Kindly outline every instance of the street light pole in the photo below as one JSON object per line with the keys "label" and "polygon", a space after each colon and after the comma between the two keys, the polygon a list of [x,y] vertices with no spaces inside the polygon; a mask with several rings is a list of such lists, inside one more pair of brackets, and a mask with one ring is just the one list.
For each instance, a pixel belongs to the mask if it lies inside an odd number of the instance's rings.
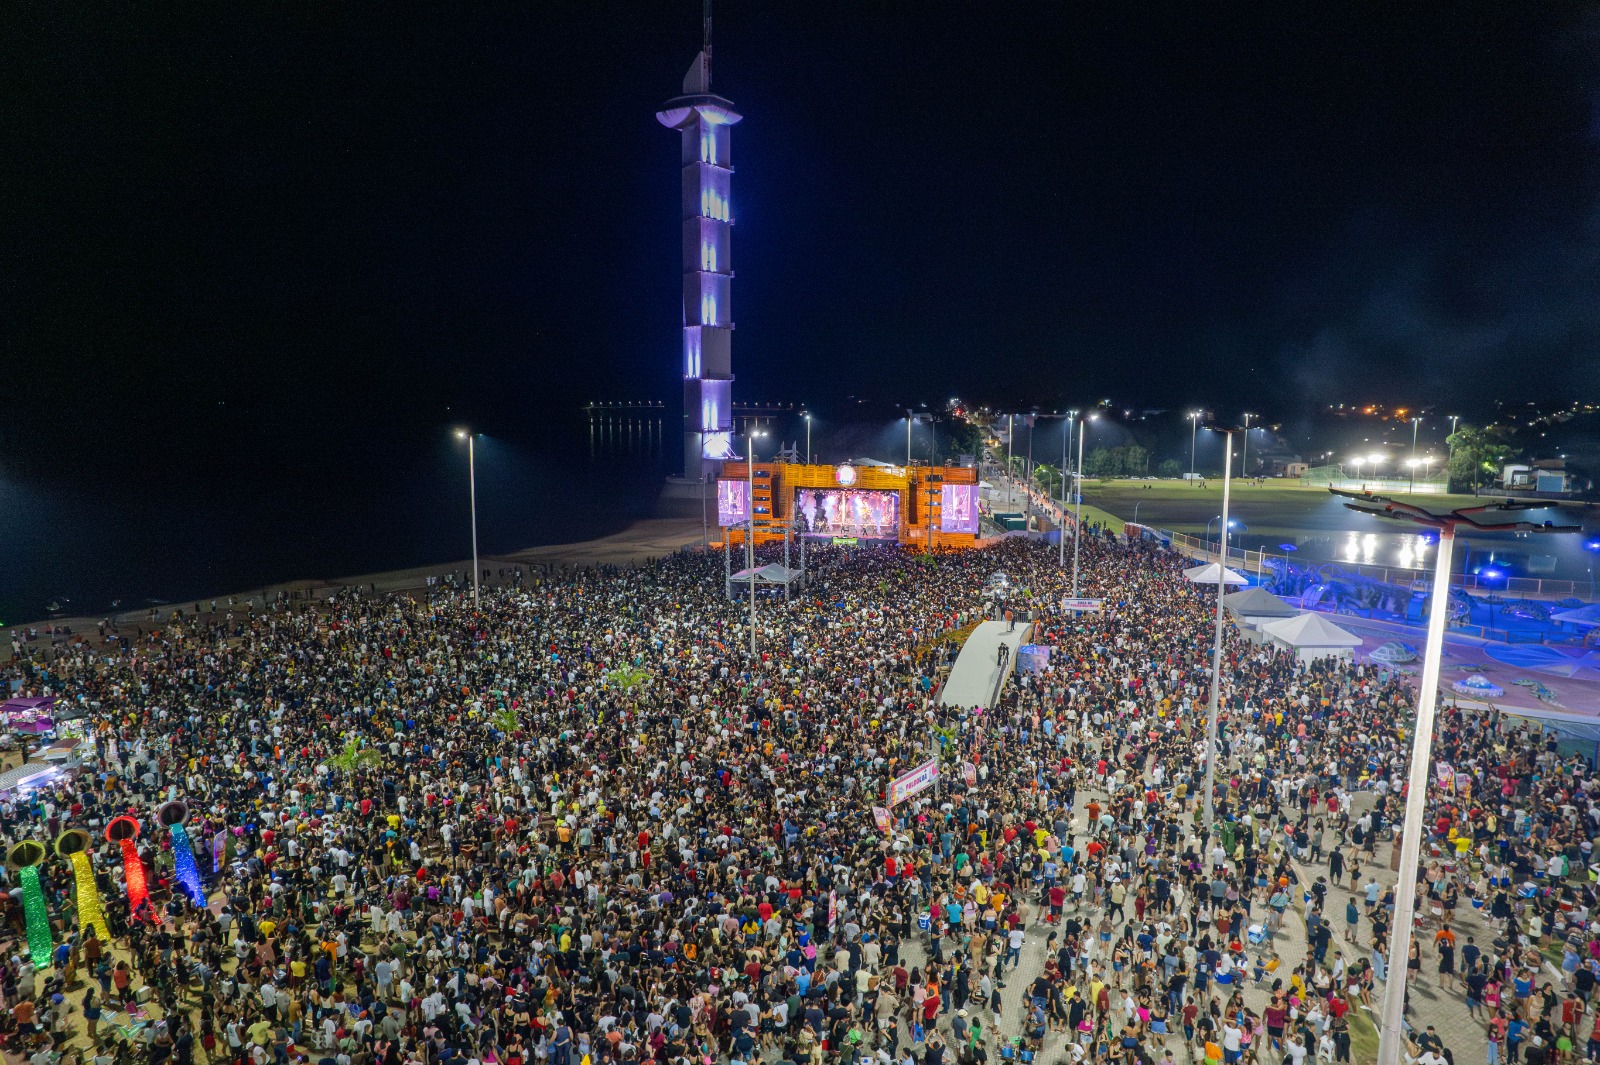
{"label": "street light pole", "polygon": [[1243,416],[1244,428],[1242,436],[1241,463],[1241,479],[1249,478],[1247,461],[1248,451],[1249,420],[1254,416],[1246,412]]}
{"label": "street light pole", "polygon": [[1063,488],[1063,493],[1060,506],[1060,516],[1062,520],[1058,524],[1058,566],[1064,569],[1065,563],[1064,549],[1065,545],[1065,514],[1068,500],[1066,494],[1069,443],[1071,436],[1071,416],[1069,415],[1063,437],[1063,446],[1060,470]]}
{"label": "street light pole", "polygon": [[1192,422],[1191,441],[1191,480],[1195,479],[1196,467],[1196,457],[1197,433],[1199,412],[1191,412],[1189,416]]}
{"label": "street light pole", "polygon": [[806,432],[806,464],[810,465],[812,460],[811,445],[811,414],[807,412],[802,416],[804,417]]}
{"label": "street light pole", "polygon": [[457,430],[457,436],[468,442],[469,460],[469,495],[471,515],[471,527],[473,574],[473,602],[475,612],[480,608],[480,570],[478,560],[478,550],[476,524],[475,467],[474,434],[466,430]]}
{"label": "street light pole", "polygon": [[1451,467],[1453,460],[1453,441],[1459,416],[1449,415],[1451,426],[1450,435],[1447,439],[1447,460],[1445,484],[1445,492],[1449,492],[1450,484],[1449,480]]}
{"label": "street light pole", "polygon": [[[1008,484],[1014,485],[1012,464],[1014,431],[1013,430],[1013,415],[1007,414],[1007,458],[1005,473]],[[1014,498],[1013,489],[1008,489],[1008,506],[1014,504]]]}
{"label": "street light pole", "polygon": [[747,539],[747,555],[748,579],[750,591],[749,600],[749,629],[750,649],[753,669],[756,664],[757,647],[756,640],[756,593],[754,543],[755,519],[753,488],[753,469],[754,465],[753,450],[754,439],[758,436],[764,435],[761,431],[752,429],[747,436],[747,499],[750,510],[749,535]]}
{"label": "street light pole", "polygon": [[1089,415],[1081,421],[1078,428],[1078,453],[1076,467],[1075,493],[1076,501],[1075,507],[1074,552],[1072,585],[1074,598],[1079,596],[1079,563],[1082,523],[1082,496],[1081,485],[1083,458],[1083,444],[1086,433],[1086,422],[1093,419],[1095,415]]}
{"label": "street light pole", "polygon": [[1034,438],[1034,423],[1037,419],[1035,414],[1032,421],[1025,420],[1029,429],[1029,441],[1028,452],[1024,474],[1024,486],[1026,502],[1025,517],[1025,530],[1031,526],[1032,506],[1031,478],[1033,473],[1032,450]]}
{"label": "street light pole", "polygon": [[1358,512],[1404,520],[1439,530],[1439,543],[1430,598],[1430,612],[1408,777],[1405,813],[1400,845],[1393,926],[1389,944],[1389,972],[1382,1012],[1378,1065],[1400,1065],[1404,1057],[1404,1006],[1409,975],[1407,967],[1413,928],[1417,875],[1430,764],[1444,630],[1447,618],[1453,546],[1458,526],[1477,531],[1511,531],[1553,533],[1582,532],[1581,527],[1523,521],[1483,522],[1474,517],[1492,511],[1511,513],[1533,509],[1530,505],[1511,502],[1498,505],[1461,508],[1445,514],[1433,514],[1415,505],[1368,494],[1331,489],[1333,495],[1353,501],[1344,506]]}
{"label": "street light pole", "polygon": [[1223,598],[1226,592],[1226,555],[1230,493],[1231,449],[1233,430],[1224,429],[1225,439],[1225,452],[1219,558],[1216,576],[1217,592],[1215,611],[1212,673],[1208,703],[1206,746],[1204,768],[1204,831],[1208,839],[1214,825],[1214,789],[1216,752],[1218,728],[1223,630]]}

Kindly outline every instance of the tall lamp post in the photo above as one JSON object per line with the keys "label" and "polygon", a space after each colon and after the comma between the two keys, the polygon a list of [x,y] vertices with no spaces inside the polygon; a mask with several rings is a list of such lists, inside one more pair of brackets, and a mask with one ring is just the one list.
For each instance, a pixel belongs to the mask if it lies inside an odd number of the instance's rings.
{"label": "tall lamp post", "polygon": [[1225,447],[1219,561],[1216,575],[1217,591],[1215,610],[1212,674],[1208,701],[1203,803],[1204,831],[1208,839],[1214,827],[1214,789],[1220,694],[1221,662],[1223,638],[1223,600],[1227,587],[1225,580],[1230,498],[1232,435],[1239,430],[1208,425],[1225,435]]}
{"label": "tall lamp post", "polygon": [[812,460],[811,455],[811,424],[812,416],[810,412],[805,412],[803,416],[806,432],[806,464],[810,465]]}
{"label": "tall lamp post", "polygon": [[1086,423],[1096,419],[1097,415],[1091,414],[1080,420],[1078,428],[1078,452],[1076,465],[1074,490],[1076,499],[1075,507],[1074,550],[1072,587],[1074,599],[1079,596],[1079,562],[1082,522],[1082,499],[1081,484],[1083,460],[1083,442],[1086,435]]}
{"label": "tall lamp post", "polygon": [[1450,484],[1449,479],[1453,456],[1453,439],[1460,416],[1454,415],[1448,415],[1451,426],[1450,435],[1447,439],[1447,461],[1445,479],[1445,490],[1448,494]]}
{"label": "tall lamp post", "polygon": [[756,592],[754,542],[755,512],[753,490],[754,438],[766,436],[765,430],[751,428],[747,435],[747,498],[750,511],[749,534],[747,538],[747,563],[749,590],[749,628],[750,650],[753,662],[757,653],[756,634]]}
{"label": "tall lamp post", "polygon": [[[1587,567],[1590,587],[1590,598],[1592,602],[1595,598],[1594,562],[1592,558]],[[1584,549],[1592,553],[1600,553],[1600,538],[1585,541]]]}
{"label": "tall lamp post", "polygon": [[931,519],[933,501],[932,470],[936,460],[936,432],[934,416],[931,412],[915,413],[910,409],[906,408],[908,428],[908,467],[910,452],[910,428],[912,423],[925,418],[929,426],[930,435],[928,473],[923,479],[928,488],[928,501],[924,516],[927,549],[930,553],[933,548],[933,529]]}
{"label": "tall lamp post", "polygon": [[1062,457],[1060,469],[1062,481],[1063,492],[1060,507],[1060,516],[1058,542],[1058,566],[1064,569],[1065,563],[1064,549],[1065,545],[1065,518],[1067,503],[1067,477],[1070,441],[1072,432],[1072,418],[1076,413],[1075,409],[1067,417],[1063,439]]}
{"label": "tall lamp post", "polygon": [[1198,421],[1201,412],[1193,411],[1188,416],[1192,423],[1191,438],[1191,480],[1194,480],[1196,469],[1196,452]]}
{"label": "tall lamp post", "polygon": [[480,571],[478,561],[478,552],[476,524],[475,473],[475,463],[474,434],[464,429],[458,429],[456,433],[457,439],[464,439],[468,443],[469,465],[469,494],[471,517],[471,528],[473,571],[473,601],[475,612],[480,606]]}
{"label": "tall lamp post", "polygon": [[1014,416],[1008,413],[1007,418],[1007,460],[1005,468],[1005,473],[1008,483],[1013,486],[1008,492],[1008,505],[1014,505],[1014,488],[1012,463],[1013,455],[1013,443],[1014,437],[1013,422]]}
{"label": "tall lamp post", "polygon": [[1556,526],[1551,523],[1480,521],[1476,516],[1492,511],[1508,513],[1530,510],[1535,506],[1508,501],[1498,505],[1463,508],[1439,515],[1409,503],[1363,493],[1330,489],[1333,495],[1351,500],[1344,505],[1355,511],[1401,520],[1439,530],[1439,542],[1429,608],[1430,612],[1410,762],[1395,897],[1395,909],[1389,948],[1389,977],[1384,996],[1377,1065],[1401,1065],[1404,1048],[1404,1005],[1408,979],[1407,961],[1412,937],[1417,875],[1426,792],[1429,776],[1443,637],[1447,613],[1453,546],[1458,526],[1474,531],[1520,531],[1546,533],[1581,532],[1581,526]]}
{"label": "tall lamp post", "polygon": [[1248,443],[1249,421],[1254,415],[1246,412],[1243,416],[1243,430],[1241,438],[1241,479],[1248,479]]}
{"label": "tall lamp post", "polygon": [[[1218,520],[1219,516],[1214,516],[1208,520],[1206,534],[1206,543],[1208,551],[1210,542],[1209,537],[1212,523]],[[1230,519],[1226,523],[1228,528],[1232,528],[1237,527],[1238,523]]]}

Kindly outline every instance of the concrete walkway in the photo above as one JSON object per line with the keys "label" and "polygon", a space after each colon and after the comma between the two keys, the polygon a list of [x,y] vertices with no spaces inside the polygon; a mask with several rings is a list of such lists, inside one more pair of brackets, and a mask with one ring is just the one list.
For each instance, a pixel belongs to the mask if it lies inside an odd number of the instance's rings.
{"label": "concrete walkway", "polygon": [[979,624],[964,644],[939,697],[941,705],[965,707],[990,707],[1002,669],[997,660],[998,648],[1003,645],[1011,649],[1003,668],[1007,674],[1015,668],[1017,648],[1026,643],[1032,628],[1031,624],[1019,623],[1010,632],[1005,621],[986,621]]}

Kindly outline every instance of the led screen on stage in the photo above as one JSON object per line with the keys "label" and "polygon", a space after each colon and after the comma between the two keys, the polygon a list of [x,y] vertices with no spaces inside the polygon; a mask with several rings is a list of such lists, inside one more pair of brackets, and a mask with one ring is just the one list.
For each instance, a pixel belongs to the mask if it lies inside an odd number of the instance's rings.
{"label": "led screen on stage", "polygon": [[899,533],[899,492],[886,490],[797,488],[795,492],[795,520],[800,531],[825,535],[876,538],[897,538]]}
{"label": "led screen on stage", "polygon": [[940,529],[945,532],[966,533],[978,533],[979,526],[978,486],[969,484],[952,484],[946,483],[941,485],[941,512]]}
{"label": "led screen on stage", "polygon": [[717,510],[719,526],[725,527],[746,524],[751,518],[748,485],[745,480],[731,479],[719,479],[717,483]]}

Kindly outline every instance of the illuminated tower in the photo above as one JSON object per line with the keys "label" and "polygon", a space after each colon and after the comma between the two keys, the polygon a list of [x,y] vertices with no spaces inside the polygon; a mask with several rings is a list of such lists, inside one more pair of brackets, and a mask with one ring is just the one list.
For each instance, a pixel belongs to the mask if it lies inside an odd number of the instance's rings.
{"label": "illuminated tower", "polygon": [[728,101],[711,93],[710,13],[708,0],[704,28],[704,46],[683,81],[683,95],[669,101],[656,117],[666,127],[680,131],[682,173],[684,478],[698,481],[710,460],[736,457],[732,451],[731,290],[731,126],[742,119]]}

